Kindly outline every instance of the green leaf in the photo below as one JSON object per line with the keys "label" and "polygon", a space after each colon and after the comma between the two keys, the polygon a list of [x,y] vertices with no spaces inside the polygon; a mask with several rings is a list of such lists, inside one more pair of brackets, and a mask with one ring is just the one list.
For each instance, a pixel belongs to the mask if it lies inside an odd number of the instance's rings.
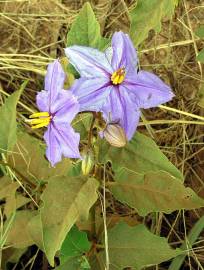
{"label": "green leaf", "polygon": [[108,145],[103,143],[104,148],[100,155],[100,161],[104,162],[110,160],[113,164],[113,169],[116,171],[122,168],[126,168],[141,174],[146,173],[150,171],[157,172],[158,170],[167,172],[178,179],[182,180],[183,178],[181,173],[168,159],[162,152],[156,144],[152,139],[138,132],[137,132],[131,141],[127,145],[125,148],[121,148],[111,147]]}
{"label": "green leaf", "polygon": [[30,202],[30,198],[25,197],[20,193],[17,192],[18,187],[19,189],[19,184],[16,182],[12,181],[9,177],[5,176],[0,178],[0,200],[5,199],[4,210],[4,212],[3,212],[7,218],[15,212],[16,210],[29,202]]}
{"label": "green leaf", "polygon": [[15,212],[15,211],[19,206],[16,199],[16,191],[19,186],[20,185],[16,182],[11,181],[11,180],[9,177],[5,176],[1,178],[0,179],[0,200],[5,199],[4,212],[7,218],[13,213]]}
{"label": "green leaf", "polygon": [[42,195],[43,205],[42,209],[40,211],[43,233],[43,243],[45,252],[49,261],[51,265],[54,265],[54,257],[56,253],[60,249],[65,238],[67,234],[78,219],[87,219],[88,217],[89,210],[97,199],[97,190],[99,183],[94,179],[89,179],[85,177],[53,177],[49,182],[47,187]]}
{"label": "green leaf", "polygon": [[203,25],[199,27],[198,27],[195,32],[196,35],[201,38],[204,38],[204,25]]}
{"label": "green leaf", "polygon": [[131,37],[135,45],[139,45],[142,41],[146,39],[150,30],[160,31],[161,27],[161,21],[164,16],[168,16],[172,15],[175,7],[178,3],[178,1],[172,0],[138,0],[137,3],[136,7],[130,12],[131,23],[130,30]]}
{"label": "green leaf", "polygon": [[[21,248],[19,249],[25,248],[29,246],[34,244],[34,242],[30,235],[29,231],[28,230],[28,224],[31,219],[36,215],[36,211],[22,210],[21,211],[17,211],[10,229],[7,236],[6,240],[6,244],[15,248]],[[5,227],[7,227],[7,221],[5,224]]]}
{"label": "green leaf", "polygon": [[0,121],[1,125],[0,132],[0,152],[11,151],[13,148],[16,142],[17,138],[16,134],[17,130],[16,115],[16,107],[19,99],[22,92],[26,86],[28,81],[25,81],[21,86],[19,90],[10,95],[6,100],[4,104],[0,108]]}
{"label": "green leaf", "polygon": [[83,162],[79,161],[77,163],[73,163],[69,171],[67,176],[75,177],[78,176],[82,175],[81,167],[81,163]]}
{"label": "green leaf", "polygon": [[[134,227],[130,227],[125,223],[121,222],[111,229],[108,233],[108,240],[110,263],[111,265],[110,270],[121,270],[126,267],[130,267],[138,270],[146,266],[154,265],[168,260],[181,254],[183,252],[178,249],[175,250],[170,247],[165,238],[157,236],[153,234],[143,225],[138,225]],[[100,256],[104,258],[104,251]]]}
{"label": "green leaf", "polygon": [[67,261],[63,264],[56,268],[56,270],[85,270],[90,269],[89,263],[88,262],[85,256],[80,256],[82,257],[74,257]]}
{"label": "green leaf", "polygon": [[73,121],[73,126],[76,131],[80,133],[80,136],[81,140],[87,139],[88,134],[92,120],[93,116],[91,113],[84,113],[82,114],[78,114]]}
{"label": "green leaf", "polygon": [[111,183],[110,187],[112,192],[116,199],[122,202],[127,204],[138,211],[139,215],[144,216],[152,212],[160,212],[170,213],[176,210],[185,209],[189,209],[187,210],[198,208],[204,206],[204,201],[195,194],[190,188],[186,188],[183,184],[174,177],[169,174],[165,172],[160,171],[156,172],[149,172],[145,174],[139,174],[129,170],[125,169],[121,169],[115,176],[116,182]]}
{"label": "green leaf", "polygon": [[202,63],[204,63],[204,47],[198,54],[196,58],[197,60],[198,61]]}
{"label": "green leaf", "polygon": [[38,214],[31,219],[28,224],[28,232],[34,243],[44,252],[43,235],[43,229],[42,225],[41,218],[40,214]]}
{"label": "green leaf", "polygon": [[24,132],[18,132],[18,138],[16,146],[14,147],[14,151],[9,157],[8,162],[10,166],[31,182],[37,183],[44,180],[48,180],[52,176],[62,176],[67,175],[68,171],[71,166],[71,161],[66,158],[56,165],[56,167],[51,167],[49,163],[45,157],[45,148],[43,143],[37,139]]}
{"label": "green leaf", "polygon": [[12,248],[7,248],[3,250],[1,266],[2,268],[2,270],[6,270],[10,268],[7,267],[7,265],[9,262],[14,263],[18,263],[18,262],[22,255],[26,252],[27,248],[20,249]]}
{"label": "green leaf", "polygon": [[89,2],[86,2],[83,6],[81,10],[73,23],[69,32],[68,31],[67,40],[67,46],[78,45],[88,46],[102,49],[107,45],[108,41],[109,40],[102,37],[101,36],[100,31],[100,27],[99,23],[96,18],[91,6]]}
{"label": "green leaf", "polygon": [[[204,228],[204,216],[202,216],[194,225],[187,237],[184,241],[180,248],[183,250],[187,250],[191,248],[198,238],[199,235],[203,232]],[[185,259],[186,255],[186,253],[183,254],[178,256],[179,257],[174,258],[168,270],[177,270],[181,269],[181,267]]]}
{"label": "green leaf", "polygon": [[89,241],[88,240],[87,235],[85,232],[79,231],[79,229],[74,225],[70,231],[68,233],[62,245],[60,252],[60,260],[61,264],[65,263],[69,258],[74,257],[81,256],[90,249],[91,245]]}

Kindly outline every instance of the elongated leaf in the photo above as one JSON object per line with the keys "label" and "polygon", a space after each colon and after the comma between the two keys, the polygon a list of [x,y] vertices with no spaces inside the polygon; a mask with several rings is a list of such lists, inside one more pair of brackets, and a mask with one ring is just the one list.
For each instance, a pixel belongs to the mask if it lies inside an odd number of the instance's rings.
{"label": "elongated leaf", "polygon": [[43,194],[42,199],[44,203],[43,207],[40,212],[41,212],[41,219],[43,231],[43,243],[46,255],[51,265],[54,265],[54,258],[56,251],[60,250],[62,244],[68,232],[78,219],[86,219],[88,216],[89,210],[97,199],[97,195],[96,191],[98,187],[98,182],[94,179],[88,179],[84,177],[55,177],[50,179],[49,183]]}
{"label": "elongated leaf", "polygon": [[[113,228],[108,232],[109,246],[109,253],[111,266],[110,267],[111,270],[121,270],[127,267],[131,267],[134,269],[138,270],[146,266],[154,265],[168,260],[181,254],[183,252],[178,249],[175,250],[170,247],[165,238],[157,236],[153,234],[143,225],[138,225],[134,227],[130,227],[125,223],[121,222]],[[104,258],[104,252],[100,256]]]}
{"label": "elongated leaf", "polygon": [[140,215],[144,216],[151,212],[160,212],[170,213],[176,210],[185,209],[192,209],[202,207],[204,206],[204,201],[195,194],[190,188],[186,188],[182,183],[169,174],[165,172],[160,171],[156,172],[149,172],[145,174],[139,174],[123,169],[119,172],[118,172],[115,178],[116,182],[112,184],[111,189],[116,199],[136,209]]}
{"label": "elongated leaf", "polygon": [[79,231],[79,229],[75,226],[73,226],[71,230],[68,233],[62,245],[60,252],[60,260],[61,264],[65,263],[69,258],[74,257],[79,257],[83,255],[83,253],[88,252],[91,246],[90,242],[88,240],[87,235],[85,232]]}
{"label": "elongated leaf", "polygon": [[178,1],[172,0],[138,0],[136,6],[130,13],[131,20],[131,24],[130,33],[134,43],[136,45],[140,44],[143,40],[147,38],[150,30],[160,31],[161,27],[161,21],[164,16],[173,14],[174,9],[175,7],[178,3]]}
{"label": "elongated leaf", "polygon": [[77,17],[73,23],[71,28],[67,36],[67,46],[76,45],[80,45],[93,47],[98,48],[103,48],[107,45],[108,40],[102,37],[101,36],[100,31],[100,27],[99,23],[96,18],[91,6],[89,2],[86,2],[79,13]]}
{"label": "elongated leaf", "polygon": [[23,176],[29,180],[29,182],[33,181],[34,183],[49,179],[49,177],[54,176],[63,176],[67,174],[71,165],[70,159],[63,159],[63,161],[57,164],[55,168],[51,167],[49,163],[45,157],[45,146],[42,142],[35,138],[24,132],[19,132],[18,135],[17,145],[14,148],[14,152],[9,157],[8,162],[10,166],[19,172]]}
{"label": "elongated leaf", "polygon": [[16,132],[17,128],[16,117],[16,106],[22,92],[26,86],[27,82],[28,81],[25,81],[19,90],[15,92],[7,98],[3,106],[0,107],[0,121],[1,125],[0,132],[0,152],[12,151],[17,139]]}
{"label": "elongated leaf", "polygon": [[159,170],[167,172],[178,179],[182,180],[183,178],[180,171],[173,165],[161,151],[154,141],[148,137],[138,132],[128,144],[125,148],[116,148],[108,146],[103,144],[102,147],[104,147],[100,155],[100,161],[102,162],[110,160],[113,164],[113,168],[115,171],[122,168],[126,168],[141,174],[146,173],[150,171],[156,172]]}

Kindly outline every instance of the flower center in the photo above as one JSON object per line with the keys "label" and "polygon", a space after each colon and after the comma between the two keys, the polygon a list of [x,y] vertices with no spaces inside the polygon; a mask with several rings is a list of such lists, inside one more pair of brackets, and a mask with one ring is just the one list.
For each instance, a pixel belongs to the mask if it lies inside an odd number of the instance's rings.
{"label": "flower center", "polygon": [[125,77],[125,68],[120,68],[114,72],[111,77],[111,79],[112,83],[116,85],[119,84],[120,84],[124,81]]}
{"label": "flower center", "polygon": [[52,117],[50,115],[48,112],[37,112],[39,113],[35,113],[29,116],[29,118],[34,118],[31,120],[29,120],[29,122],[31,126],[32,129],[35,129],[48,126],[50,122]]}

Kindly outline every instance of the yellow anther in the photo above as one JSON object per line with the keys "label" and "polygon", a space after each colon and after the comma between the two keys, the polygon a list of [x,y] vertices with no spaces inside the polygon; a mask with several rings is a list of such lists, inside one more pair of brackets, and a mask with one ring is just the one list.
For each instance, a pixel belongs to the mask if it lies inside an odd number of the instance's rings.
{"label": "yellow anther", "polygon": [[33,118],[44,117],[49,117],[49,113],[47,112],[38,112],[36,113],[35,113],[29,116],[29,118]]}
{"label": "yellow anther", "polygon": [[31,126],[32,129],[35,129],[48,126],[51,120],[51,117],[48,112],[37,112],[39,113],[35,113],[29,116],[29,118],[33,118],[31,120],[27,120],[27,121]]}
{"label": "yellow anther", "polygon": [[50,121],[50,117],[45,117],[47,118],[40,118],[31,120],[30,123],[32,125],[39,124],[47,122],[49,123]]}
{"label": "yellow anther", "polygon": [[31,126],[32,129],[36,129],[48,126],[49,122],[44,122],[42,123],[37,125]]}
{"label": "yellow anther", "polygon": [[121,68],[119,69],[112,74],[111,79],[112,83],[116,85],[119,84],[120,84],[124,81],[125,77],[125,69],[123,68]]}

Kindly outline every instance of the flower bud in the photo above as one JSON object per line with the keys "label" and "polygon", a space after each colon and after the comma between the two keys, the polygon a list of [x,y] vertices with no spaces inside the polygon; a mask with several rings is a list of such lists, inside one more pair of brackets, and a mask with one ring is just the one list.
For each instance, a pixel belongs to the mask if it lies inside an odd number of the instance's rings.
{"label": "flower bud", "polygon": [[103,133],[103,134],[105,138],[112,146],[119,147],[124,147],[126,145],[127,141],[126,135],[124,129],[118,124],[111,124],[111,123],[107,125]]}
{"label": "flower bud", "polygon": [[91,171],[94,165],[94,160],[93,153],[90,151],[85,152],[87,153],[82,154],[83,159],[82,162],[82,167],[81,165],[83,175],[88,175]]}

